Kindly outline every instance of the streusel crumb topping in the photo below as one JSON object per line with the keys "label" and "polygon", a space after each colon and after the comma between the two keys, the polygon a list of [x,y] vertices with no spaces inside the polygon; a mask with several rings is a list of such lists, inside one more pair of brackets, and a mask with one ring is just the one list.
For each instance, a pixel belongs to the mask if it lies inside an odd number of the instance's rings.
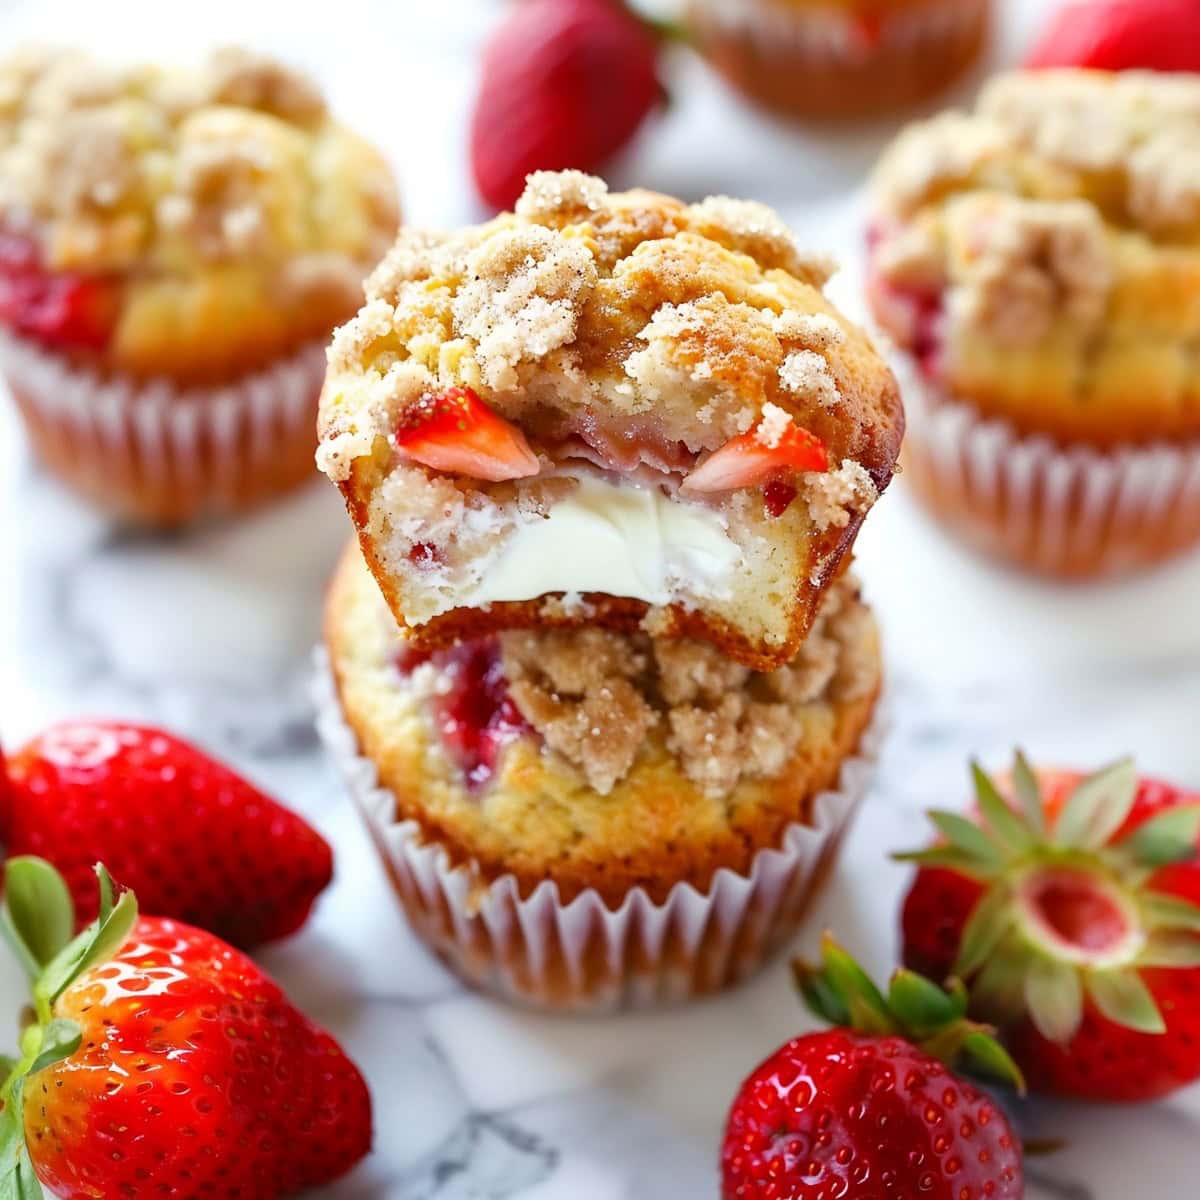
{"label": "streusel crumb topping", "polygon": [[921,367],[949,392],[1029,429],[1107,443],[1194,432],[1200,425],[1194,382],[1200,370],[1200,137],[1200,77],[1132,71],[1049,70],[1011,73],[989,83],[972,113],[947,114],[909,128],[886,152],[874,177],[873,302],[877,316],[898,343],[921,354]]}
{"label": "streusel crumb topping", "polygon": [[[25,50],[0,63],[0,222],[36,237],[51,268],[78,271],[175,270],[188,261],[203,264],[251,258],[290,258],[308,253],[344,252],[356,262],[358,272],[381,256],[396,229],[396,201],[386,168],[330,117],[318,88],[306,76],[270,58],[242,48],[216,50],[194,71],[108,65],[68,50]],[[359,179],[344,178],[341,172],[359,168]]]}
{"label": "streusel crumb topping", "polygon": [[[542,419],[550,408],[570,430],[601,420],[611,436],[627,430],[629,418],[646,416],[656,436],[698,455],[750,429],[771,403],[823,439],[840,458],[878,458],[898,419],[893,383],[864,333],[842,318],[820,292],[832,268],[825,255],[806,253],[774,211],[754,202],[714,196],[693,205],[643,190],[612,194],[597,177],[570,171],[533,173],[514,212],[480,226],[447,233],[405,231],[366,284],[366,305],[334,339],[321,407],[318,464],[336,482],[346,482],[357,460],[369,457],[403,410],[428,392],[465,386],[509,420]],[[870,463],[881,479],[890,468]]]}
{"label": "streusel crumb topping", "polygon": [[761,673],[735,663],[708,643],[685,639],[655,639],[646,634],[627,635],[600,629],[507,632],[501,635],[502,659],[512,699],[552,752],[576,767],[595,791],[606,795],[631,769],[650,729],[662,726],[668,750],[676,756],[686,775],[710,796],[727,796],[743,778],[771,778],[781,771],[795,749],[803,727],[797,716],[800,709],[824,699],[853,700],[866,694],[875,684],[876,662],[872,643],[863,634],[871,619],[853,578],[847,576],[829,589],[814,626],[795,659],[776,671]]}

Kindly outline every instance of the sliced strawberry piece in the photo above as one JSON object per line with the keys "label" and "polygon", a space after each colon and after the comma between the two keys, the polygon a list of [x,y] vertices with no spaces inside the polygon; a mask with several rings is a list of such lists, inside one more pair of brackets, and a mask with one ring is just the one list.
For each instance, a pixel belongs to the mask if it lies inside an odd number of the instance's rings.
{"label": "sliced strawberry piece", "polygon": [[529,477],[538,474],[540,466],[524,435],[518,428],[489,409],[470,388],[455,387],[440,393],[425,395],[404,414],[394,436],[394,445],[404,457],[436,470],[494,482]]}
{"label": "sliced strawberry piece", "polygon": [[703,493],[725,491],[762,484],[783,472],[825,471],[829,466],[825,444],[815,435],[789,420],[783,429],[772,428],[769,432],[764,421],[747,433],[734,437],[688,475],[681,485],[683,489]]}

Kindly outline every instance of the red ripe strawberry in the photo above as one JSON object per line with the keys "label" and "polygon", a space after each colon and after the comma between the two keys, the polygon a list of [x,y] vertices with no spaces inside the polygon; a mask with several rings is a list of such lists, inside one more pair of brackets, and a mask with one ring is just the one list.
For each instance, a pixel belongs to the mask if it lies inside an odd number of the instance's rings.
{"label": "red ripe strawberry", "polygon": [[1107,70],[1143,69],[1190,72],[1200,71],[1200,5],[1194,0],[1084,0],[1059,7],[1025,62],[1028,67],[1079,67]]}
{"label": "red ripe strawberry", "polygon": [[35,244],[27,238],[0,232],[0,323],[51,348],[101,350],[110,339],[116,315],[116,294],[111,284],[99,279],[68,273],[47,272],[42,265]]}
{"label": "red ripe strawberry", "polygon": [[540,464],[521,431],[487,407],[471,388],[455,387],[440,393],[425,395],[404,413],[393,438],[397,450],[405,457],[433,469],[489,481],[500,481],[533,476],[539,472]]}
{"label": "red ripe strawberry", "polygon": [[172,920],[138,916],[133,892],[114,898],[111,879],[101,867],[98,918],[71,941],[74,918],[65,882],[44,859],[21,858],[9,864],[3,926],[34,982],[35,1019],[22,1036],[21,1055],[4,1085],[0,1130],[0,1200],[39,1195],[33,1176],[63,1200],[190,1198],[269,1200],[329,1182],[348,1171],[371,1147],[371,1105],[364,1080],[332,1037],[294,1008],[279,987],[249,959],[210,934]]}
{"label": "red ripe strawberry", "polygon": [[332,876],[331,848],[304,820],[192,746],[160,730],[122,722],[66,722],[50,728],[10,757],[8,767],[12,798],[0,835],[9,855],[39,855],[49,860],[66,876],[82,922],[96,915],[93,863],[104,860],[122,882],[137,891],[146,911],[196,924],[246,948],[295,932]]}
{"label": "red ripe strawberry", "polygon": [[974,768],[979,824],[949,811],[930,814],[945,840],[929,850],[902,856],[921,864],[903,907],[904,961],[935,978],[961,977],[970,991],[972,1011],[999,1026],[1034,1089],[1100,1100],[1142,1100],[1164,1095],[1200,1077],[1200,798],[1151,780],[1138,780],[1128,760],[1088,778],[1062,772],[1034,773],[1019,754],[1012,775],[1015,808],[979,768]]}
{"label": "red ripe strawberry", "polygon": [[496,208],[511,208],[523,190],[526,176],[535,171],[574,168],[595,172],[627,144],[664,94],[657,73],[658,40],[652,30],[617,0],[528,0],[512,6],[484,49],[481,84],[473,113],[470,137],[472,169],[479,194]]}
{"label": "red ripe strawberry", "polygon": [[1023,1194],[1022,1151],[1005,1115],[989,1096],[955,1074],[948,1064],[960,1055],[976,1067],[1021,1086],[1019,1071],[985,1028],[965,1019],[966,997],[961,987],[948,993],[909,971],[895,973],[885,998],[847,953],[826,937],[819,969],[797,965],[798,982],[811,1009],[838,1027],[793,1039],[764,1061],[742,1085],[729,1114],[722,1151],[723,1200],[824,1200],[838,1196],[862,1200],[926,1197],[930,1200],[1015,1200]]}
{"label": "red ripe strawberry", "polygon": [[733,438],[712,454],[686,477],[681,486],[686,490],[705,493],[726,491],[775,481],[797,472],[824,471],[828,469],[828,456],[825,444],[815,435],[789,420],[782,428],[768,430],[766,423],[761,421],[753,430]]}

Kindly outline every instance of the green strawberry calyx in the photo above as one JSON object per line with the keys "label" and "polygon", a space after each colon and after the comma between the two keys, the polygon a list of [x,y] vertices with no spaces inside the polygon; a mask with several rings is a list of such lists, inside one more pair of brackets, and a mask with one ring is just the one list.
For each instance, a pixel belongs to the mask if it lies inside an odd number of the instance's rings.
{"label": "green strawberry calyx", "polygon": [[112,878],[102,864],[96,867],[100,896],[98,917],[75,936],[75,914],[69,888],[53,865],[37,857],[15,857],[5,864],[5,889],[0,914],[0,930],[32,982],[33,1019],[23,1030],[17,1059],[0,1058],[3,1083],[0,1087],[0,1200],[40,1200],[42,1195],[25,1142],[22,1114],[22,1093],[27,1078],[75,1053],[83,1036],[77,1023],[54,1016],[54,1003],[84,972],[107,961],[122,947],[137,919],[137,903],[133,892],[116,893]]}
{"label": "green strawberry calyx", "polygon": [[1138,780],[1131,758],[1121,760],[1079,781],[1050,821],[1037,775],[1018,751],[1011,774],[1013,802],[977,764],[972,765],[978,820],[940,809],[929,813],[943,840],[927,850],[895,856],[925,866],[948,868],[977,880],[985,890],[967,920],[952,973],[967,984],[972,1010],[1004,1028],[1027,1016],[1045,1038],[1067,1045],[1080,1027],[1087,1003],[1117,1025],[1145,1033],[1164,1033],[1165,1020],[1141,973],[1143,968],[1200,968],[1200,906],[1150,886],[1155,873],[1163,867],[1196,859],[1200,827],[1200,803],[1173,806],[1123,833],[1137,796]]}
{"label": "green strawberry calyx", "polygon": [[807,1006],[814,1014],[833,1025],[873,1035],[902,1037],[953,1068],[957,1065],[1005,1083],[1024,1093],[1025,1085],[1020,1069],[994,1036],[995,1029],[967,1018],[968,996],[962,982],[954,981],[945,989],[905,967],[895,970],[884,993],[847,951],[827,932],[822,939],[820,963],[809,964],[797,958],[792,964],[795,980]]}

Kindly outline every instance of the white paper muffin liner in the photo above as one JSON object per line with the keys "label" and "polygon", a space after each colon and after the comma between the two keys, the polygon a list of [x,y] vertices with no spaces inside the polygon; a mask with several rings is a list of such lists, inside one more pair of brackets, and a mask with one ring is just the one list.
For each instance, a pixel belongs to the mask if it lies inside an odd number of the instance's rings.
{"label": "white paper muffin liner", "polygon": [[1200,541],[1200,442],[1178,445],[1164,443],[1102,450],[1081,445],[1061,446],[1046,436],[1023,436],[1004,420],[985,418],[967,403],[939,395],[907,370],[904,393],[907,424],[904,454],[905,480],[939,518],[982,551],[1054,576],[1081,577],[1116,575],[1165,558]]}
{"label": "white paper muffin liner", "polygon": [[222,386],[180,388],[161,378],[148,381],[102,375],[22,339],[0,331],[0,363],[41,459],[71,487],[126,518],[153,524],[172,524],[206,514],[239,509],[295,484],[311,473],[317,403],[325,369],[324,343],[312,343],[273,366]]}
{"label": "white paper muffin liner", "polygon": [[722,867],[704,894],[689,883],[678,883],[659,904],[640,888],[632,889],[614,912],[595,891],[586,891],[564,904],[553,881],[544,881],[523,899],[513,875],[486,882],[465,865],[454,866],[443,848],[423,840],[416,822],[395,820],[394,793],[380,785],[376,765],[360,753],[357,739],[342,713],[326,652],[318,650],[314,688],[318,732],[341,772],[375,842],[413,928],[450,968],[473,986],[518,1003],[566,1011],[597,1012],[671,1004],[728,986],[752,974],[795,930],[825,875],[872,776],[883,731],[878,709],[855,754],[842,764],[837,788],[820,793],[812,805],[813,824],[792,824],[778,847],[758,852],[746,876]]}
{"label": "white paper muffin liner", "polygon": [[804,57],[826,66],[832,62],[862,67],[881,55],[907,51],[917,55],[927,48],[976,36],[981,13],[989,0],[938,0],[915,7],[883,14],[876,37],[866,38],[849,13],[828,7],[801,8],[784,0],[689,0],[690,19],[706,31],[748,39],[765,58]]}

